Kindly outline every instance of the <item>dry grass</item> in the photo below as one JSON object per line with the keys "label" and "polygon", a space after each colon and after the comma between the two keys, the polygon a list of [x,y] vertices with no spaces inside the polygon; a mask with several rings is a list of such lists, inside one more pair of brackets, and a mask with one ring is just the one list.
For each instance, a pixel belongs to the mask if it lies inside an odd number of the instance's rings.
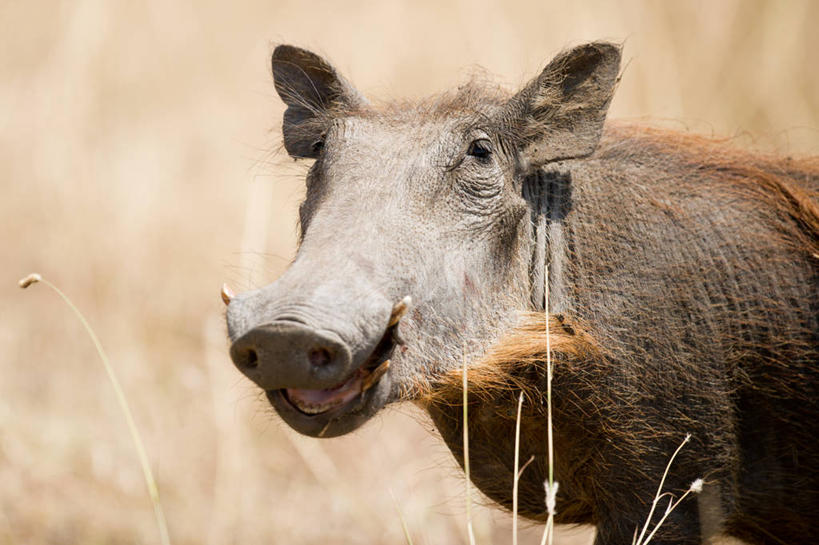
{"label": "dry grass", "polygon": [[[740,137],[739,143],[795,153],[819,149],[819,76],[812,57],[819,48],[819,6],[813,2],[623,2],[508,2],[502,7],[474,1],[353,3],[245,2],[239,7],[218,2],[111,3],[95,0],[69,2],[4,2],[0,8],[0,166],[3,194],[0,204],[1,270],[0,369],[0,543],[156,543],[156,528],[137,459],[92,345],[68,311],[43,289],[28,294],[15,288],[18,277],[37,269],[70,293],[98,333],[120,375],[156,473],[174,543],[401,543],[405,537],[388,492],[392,488],[416,543],[466,542],[461,476],[419,412],[410,407],[394,408],[354,435],[326,442],[299,438],[282,426],[228,360],[219,289],[223,281],[240,290],[271,281],[284,269],[295,248],[295,208],[302,192],[301,168],[275,154],[282,107],[274,93],[267,62],[271,41],[292,41],[325,52],[363,91],[379,96],[419,96],[457,85],[478,63],[514,86],[533,74],[561,47],[594,38],[624,39],[627,67],[612,108],[613,117],[668,119],[671,126]],[[510,542],[509,515],[474,505],[473,522],[478,545]],[[563,534],[556,543],[588,542],[588,533]],[[538,543],[540,528],[521,531],[520,543]]]}

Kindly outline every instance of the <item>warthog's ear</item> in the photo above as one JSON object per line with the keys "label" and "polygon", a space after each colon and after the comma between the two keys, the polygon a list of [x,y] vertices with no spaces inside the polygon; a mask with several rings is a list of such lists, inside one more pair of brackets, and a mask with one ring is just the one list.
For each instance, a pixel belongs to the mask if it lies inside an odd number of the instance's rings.
{"label": "warthog's ear", "polygon": [[272,68],[276,91],[287,106],[283,120],[283,133],[285,149],[293,157],[316,158],[323,144],[323,140],[329,118],[328,113],[334,110],[355,108],[366,104],[366,100],[326,61],[318,55],[303,49],[288,45],[278,45],[272,54]]}
{"label": "warthog's ear", "polygon": [[552,60],[539,76],[533,80],[510,100],[506,114],[512,125],[512,131],[520,143],[520,152],[529,164],[537,166],[553,161],[590,155],[595,149],[601,136],[604,121],[618,78],[621,55],[619,46],[604,42],[593,42],[565,51]]}

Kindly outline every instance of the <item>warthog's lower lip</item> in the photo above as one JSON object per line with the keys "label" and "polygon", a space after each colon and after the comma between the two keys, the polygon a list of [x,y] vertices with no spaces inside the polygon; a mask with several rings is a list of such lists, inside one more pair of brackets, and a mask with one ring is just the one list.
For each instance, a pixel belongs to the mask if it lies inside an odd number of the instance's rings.
{"label": "warthog's lower lip", "polygon": [[371,372],[361,368],[343,383],[336,387],[322,390],[284,389],[266,391],[267,398],[286,423],[299,432],[313,437],[332,437],[345,434],[366,422],[386,401],[386,397],[389,391],[389,380],[382,380],[389,365],[389,359],[385,361]]}
{"label": "warthog's lower lip", "polygon": [[308,415],[315,415],[325,413],[344,405],[359,396],[362,392],[362,384],[360,373],[356,372],[342,384],[332,388],[317,390],[293,389],[284,389],[284,397],[301,412]]}
{"label": "warthog's lower lip", "polygon": [[320,415],[340,408],[354,401],[375,384],[387,370],[390,363],[388,359],[370,371],[361,367],[343,382],[333,387],[319,390],[299,389],[286,389],[282,390],[283,397],[300,412],[308,416]]}

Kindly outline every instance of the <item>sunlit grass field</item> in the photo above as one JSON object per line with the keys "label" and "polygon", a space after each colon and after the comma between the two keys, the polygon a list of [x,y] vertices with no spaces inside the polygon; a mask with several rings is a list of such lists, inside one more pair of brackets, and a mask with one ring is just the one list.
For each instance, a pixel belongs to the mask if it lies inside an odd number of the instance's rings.
{"label": "sunlit grass field", "polygon": [[[281,274],[296,250],[296,209],[303,192],[304,164],[291,162],[280,150],[282,105],[274,91],[268,62],[273,43],[292,42],[325,54],[362,92],[377,98],[426,96],[456,86],[479,70],[512,87],[523,85],[561,48],[600,38],[624,42],[624,73],[609,116],[733,138],[737,145],[788,154],[819,153],[818,3],[809,1],[593,2],[341,2],[125,2],[71,1],[0,3],[0,399],[0,544],[158,543],[157,530],[138,459],[93,345],[69,310],[44,286],[19,291],[16,280],[35,270],[61,286],[88,317],[107,350],[130,401],[158,481],[173,544],[404,543],[393,495],[417,544],[466,543],[463,477],[423,413],[409,405],[394,407],[353,435],[326,441],[303,438],[286,428],[229,360],[220,290],[223,281],[240,290],[267,284]],[[477,497],[473,517],[478,544],[509,544],[511,518]],[[592,533],[584,528],[558,530],[557,544],[588,544]],[[526,527],[519,543],[538,543],[542,529]]]}

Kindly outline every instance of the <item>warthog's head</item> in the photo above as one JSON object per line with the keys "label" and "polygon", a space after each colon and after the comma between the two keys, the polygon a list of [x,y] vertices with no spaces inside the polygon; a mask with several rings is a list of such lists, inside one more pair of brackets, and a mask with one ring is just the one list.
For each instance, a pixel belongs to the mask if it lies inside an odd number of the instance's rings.
{"label": "warthog's head", "polygon": [[357,428],[387,403],[412,396],[414,386],[462,363],[462,358],[481,353],[516,312],[532,307],[531,264],[535,253],[530,196],[540,168],[547,163],[590,155],[598,142],[619,69],[620,48],[606,43],[591,43],[561,54],[516,95],[469,85],[455,93],[424,102],[372,105],[323,59],[303,49],[285,45],[276,48],[271,59],[276,89],[287,106],[283,126],[284,145],[291,157],[315,160],[306,179],[306,198],[300,208],[301,241],[297,257],[285,274],[268,286],[232,297],[227,312],[232,357],[238,369],[265,391],[270,402],[287,423],[300,432],[315,436],[337,436]]}

